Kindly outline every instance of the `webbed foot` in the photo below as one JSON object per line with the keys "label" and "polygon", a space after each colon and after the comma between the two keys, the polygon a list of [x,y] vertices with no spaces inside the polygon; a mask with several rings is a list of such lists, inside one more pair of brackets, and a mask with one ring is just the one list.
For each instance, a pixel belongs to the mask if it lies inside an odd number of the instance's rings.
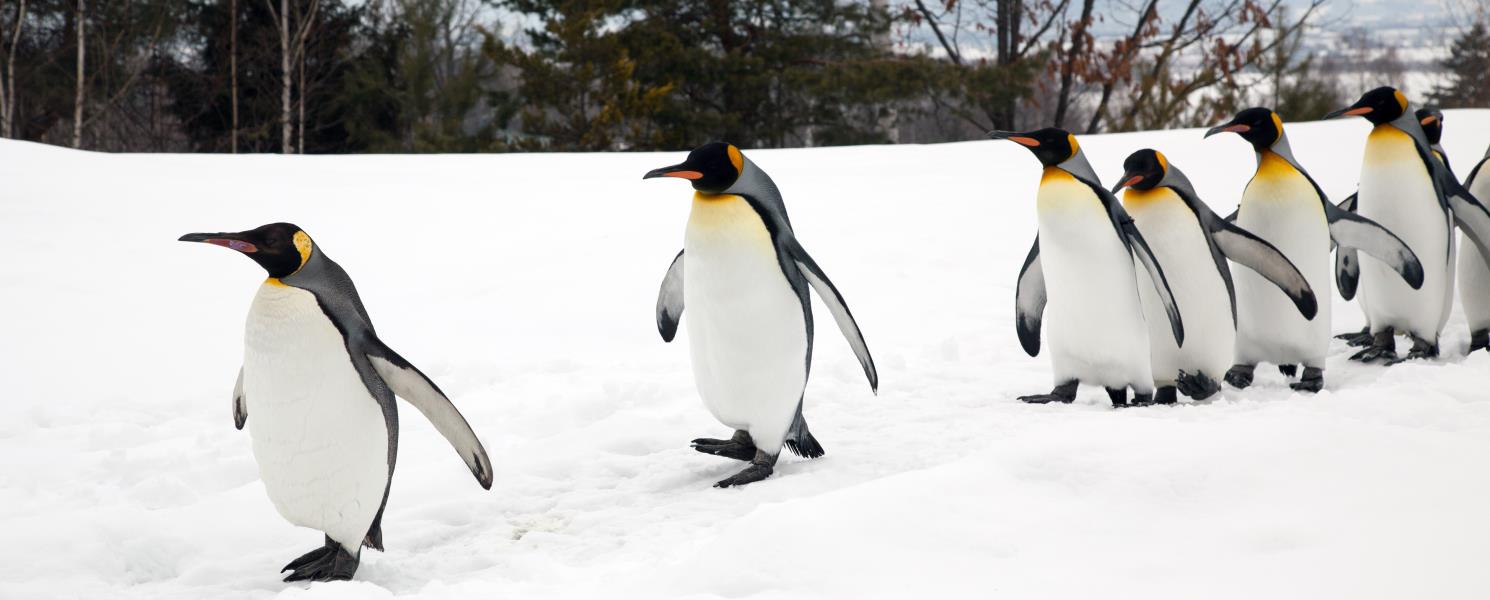
{"label": "webbed foot", "polygon": [[324,546],[308,552],[285,566],[281,572],[293,571],[284,578],[284,582],[303,581],[344,581],[352,579],[360,563],[360,558],[349,553],[338,543],[327,537]]}
{"label": "webbed foot", "polygon": [[[1220,383],[1201,372],[1189,373],[1181,370],[1176,380],[1176,386],[1181,393],[1195,400],[1203,400],[1220,391]],[[1250,384],[1250,370],[1247,377]]]}
{"label": "webbed foot", "polygon": [[722,440],[707,438],[692,439],[691,445],[694,450],[704,453],[744,461],[751,461],[754,457],[757,450],[747,431],[737,431],[730,440]]}
{"label": "webbed foot", "polygon": [[714,487],[725,488],[744,485],[763,480],[772,475],[777,456],[767,454],[757,449],[755,456],[751,461],[750,466],[738,473],[726,479],[717,482]]}
{"label": "webbed foot", "polygon": [[1256,365],[1240,364],[1236,364],[1230,368],[1224,376],[1225,381],[1229,384],[1239,389],[1244,389],[1252,384]]}
{"label": "webbed foot", "polygon": [[1062,384],[1055,387],[1051,393],[1022,396],[1018,398],[1021,402],[1033,404],[1045,404],[1053,402],[1070,403],[1074,402],[1076,395],[1078,385],[1078,381],[1071,381]]}
{"label": "webbed foot", "polygon": [[1299,382],[1290,383],[1290,387],[1294,390],[1306,392],[1316,393],[1322,390],[1323,386],[1323,369],[1306,366]]}

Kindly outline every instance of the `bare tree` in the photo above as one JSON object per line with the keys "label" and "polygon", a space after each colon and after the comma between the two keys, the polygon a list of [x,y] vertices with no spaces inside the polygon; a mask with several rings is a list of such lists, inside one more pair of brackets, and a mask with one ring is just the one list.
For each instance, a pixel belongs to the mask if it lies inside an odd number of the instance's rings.
{"label": "bare tree", "polygon": [[72,148],[81,148],[83,125],[83,115],[86,85],[85,68],[86,40],[85,36],[86,26],[86,5],[85,0],[78,0],[74,19],[76,32],[76,74],[73,121]]}
{"label": "bare tree", "polygon": [[16,11],[7,54],[6,74],[0,81],[0,137],[15,138],[14,123],[14,115],[16,99],[15,59],[26,12],[26,0],[20,0]]}
{"label": "bare tree", "polygon": [[[290,0],[281,0],[277,11],[272,0],[265,0],[272,17],[279,23],[279,35],[281,50],[281,152],[287,154],[294,153],[296,148],[293,142],[293,126],[292,85],[295,79],[292,65],[297,65],[301,70],[299,79],[303,85],[303,66],[306,41],[315,20],[319,7],[319,0],[310,0],[296,16],[296,27],[293,31],[290,26]],[[301,129],[303,130],[303,104],[299,107]]]}

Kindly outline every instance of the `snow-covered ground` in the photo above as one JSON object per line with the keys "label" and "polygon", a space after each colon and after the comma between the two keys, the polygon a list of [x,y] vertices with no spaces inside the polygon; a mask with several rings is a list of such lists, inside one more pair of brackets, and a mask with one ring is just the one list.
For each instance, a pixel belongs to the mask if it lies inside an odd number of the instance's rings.
{"label": "snow-covered ground", "polygon": [[[1014,396],[1049,389],[1048,361],[1021,352],[1012,325],[1013,281],[1034,233],[1035,160],[1012,142],[746,152],[782,186],[799,237],[847,297],[878,363],[883,387],[875,397],[831,321],[822,317],[806,412],[829,455],[813,462],[785,458],[772,479],[740,489],[710,488],[741,465],[689,450],[690,438],[727,435],[696,399],[685,344],[661,342],[651,316],[658,282],[681,243],[690,190],[680,181],[641,181],[644,171],[680,160],[679,154],[311,157],[104,155],[0,142],[0,364],[6,391],[0,423],[0,598],[939,598],[1486,598],[1490,588],[1490,354],[1467,357],[1463,318],[1449,321],[1442,359],[1390,367],[1352,365],[1343,344],[1333,345],[1323,394],[1293,394],[1275,369],[1259,369],[1259,385],[1200,404],[1112,411],[1100,390],[1084,389],[1076,406],[1023,406]],[[384,523],[387,553],[365,552],[356,583],[281,584],[276,569],[321,542],[319,533],[290,526],[275,513],[260,485],[246,433],[233,430],[229,403],[247,306],[264,272],[234,252],[174,241],[185,232],[245,229],[281,219],[299,224],[354,277],[382,337],[444,386],[484,440],[496,467],[494,489],[483,492],[435,429],[404,404],[400,459]],[[1129,151],[1148,145],[1166,152],[1219,211],[1229,212],[1251,172],[1252,153],[1240,139],[1179,131],[1085,137],[1082,144],[1109,184]],[[1289,126],[1296,155],[1336,198],[1354,188],[1367,124],[1361,119]],[[1490,111],[1449,111],[1445,144],[1458,169],[1466,172],[1490,141]],[[1337,298],[1335,332],[1359,328],[1360,311]]]}

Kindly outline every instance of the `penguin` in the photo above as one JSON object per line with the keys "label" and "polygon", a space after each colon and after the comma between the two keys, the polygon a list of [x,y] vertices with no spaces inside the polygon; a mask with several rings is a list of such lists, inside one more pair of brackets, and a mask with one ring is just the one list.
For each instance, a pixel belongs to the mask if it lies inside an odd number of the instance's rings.
{"label": "penguin", "polygon": [[493,471],[485,449],[460,412],[433,381],[379,339],[350,277],[300,228],[290,223],[275,223],[236,233],[190,233],[178,239],[226,247],[244,254],[265,269],[269,276],[260,286],[250,308],[245,329],[244,358],[233,393],[232,410],[236,429],[248,426],[253,451],[266,492],[278,512],[290,523],[324,532],[324,544],[285,565],[286,581],[350,580],[358,568],[362,546],[383,550],[381,521],[395,464],[399,433],[395,394],[419,409],[456,450],[483,488],[490,489]]}
{"label": "penguin", "polygon": [[1044,168],[1037,195],[1038,234],[1017,279],[1015,332],[1028,355],[1039,355],[1041,326],[1047,307],[1050,314],[1049,340],[1055,387],[1051,393],[1019,397],[1025,403],[1073,402],[1080,383],[1104,386],[1114,407],[1128,406],[1127,389],[1134,390],[1133,406],[1152,404],[1155,390],[1149,348],[1150,340],[1139,293],[1135,259],[1147,270],[1176,346],[1183,347],[1185,336],[1182,315],[1163,269],[1136,225],[1113,194],[1101,184],[1074,135],[1062,129],[1049,128],[1028,132],[992,131],[989,137],[1017,142],[1034,154]]}
{"label": "penguin", "polygon": [[[1459,293],[1465,316],[1471,334],[1469,352],[1482,349],[1490,351],[1490,263],[1481,253],[1467,249],[1473,242],[1467,240],[1466,233],[1466,250],[1460,253],[1457,272],[1459,277]],[[1485,155],[1474,167],[1465,182],[1469,194],[1476,198],[1490,198],[1490,169],[1485,168],[1490,159],[1490,148]]]}
{"label": "penguin", "polygon": [[730,439],[698,438],[690,444],[697,451],[750,463],[744,470],[715,484],[719,488],[746,485],[771,476],[783,445],[802,458],[818,458],[825,452],[808,428],[803,411],[803,394],[811,366],[814,325],[808,289],[813,289],[833,316],[859,362],[875,394],[879,376],[864,338],[842,295],[795,237],[780,191],[768,175],[732,144],[712,141],[692,150],[683,163],[649,171],[643,178],[678,178],[690,181],[695,191],[681,251],[675,256],[661,284],[656,305],[656,324],[665,343],[673,341],[685,304],[691,312],[687,325],[695,384],[706,407],[719,422],[735,431]]}
{"label": "penguin", "polygon": [[[1461,296],[1465,305],[1466,316],[1471,326],[1471,351],[1476,350],[1474,332],[1482,326],[1490,325],[1490,300],[1475,291],[1490,292],[1490,282],[1481,277],[1483,271],[1477,267],[1486,263],[1477,251],[1473,251],[1473,243],[1466,238],[1464,244],[1457,243],[1451,238],[1449,244],[1449,262],[1459,264],[1458,277],[1449,277],[1439,324],[1440,331],[1446,323],[1451,312],[1456,279],[1464,280],[1475,289],[1467,290],[1461,287]],[[1429,146],[1430,153],[1442,165],[1444,172],[1443,186],[1452,193],[1462,193],[1477,198],[1460,184],[1440,143],[1444,114],[1435,107],[1423,107],[1415,112]],[[1337,279],[1354,287],[1358,270],[1353,250],[1337,255]],[[1369,323],[1359,332],[1337,335],[1351,346],[1369,346],[1372,340]],[[1341,208],[1354,212],[1357,195],[1353,194],[1341,203]],[[1458,246],[1470,247],[1471,251],[1460,254]],[[1361,301],[1364,308],[1366,300],[1363,296]]]}
{"label": "penguin", "polygon": [[1150,286],[1139,286],[1151,342],[1150,350],[1154,381],[1158,388],[1155,401],[1160,404],[1174,404],[1176,390],[1198,401],[1219,392],[1219,382],[1232,362],[1236,332],[1236,307],[1233,279],[1226,259],[1242,264],[1277,286],[1292,302],[1305,321],[1317,315],[1317,298],[1303,274],[1276,247],[1215,214],[1201,199],[1182,171],[1157,150],[1141,149],[1125,159],[1122,179],[1112,190],[1114,194],[1123,191],[1123,205],[1151,247],[1159,262],[1166,266],[1175,300],[1180,307],[1190,343],[1181,349],[1165,334],[1166,322],[1162,304]]}
{"label": "penguin", "polygon": [[[1237,225],[1272,243],[1302,272],[1313,290],[1330,290],[1331,242],[1343,248],[1357,248],[1380,260],[1411,286],[1421,286],[1423,267],[1407,245],[1388,230],[1363,216],[1338,209],[1294,157],[1280,116],[1269,108],[1257,107],[1241,110],[1232,120],[1207,130],[1205,137],[1234,132],[1252,145],[1257,159],[1254,175],[1245,187],[1236,213],[1231,217]],[[1316,317],[1308,320],[1291,307],[1292,300],[1274,289],[1274,285],[1253,272],[1241,271],[1235,277],[1238,319],[1235,363],[1224,378],[1234,387],[1244,388],[1251,385],[1258,362],[1276,363],[1283,375],[1291,377],[1297,372],[1295,364],[1303,364],[1303,372],[1291,388],[1315,393],[1323,388],[1325,360],[1331,336],[1331,302],[1319,302]]]}
{"label": "penguin", "polygon": [[1365,262],[1342,272],[1340,280],[1357,276],[1372,334],[1371,346],[1352,356],[1353,360],[1398,362],[1393,334],[1398,330],[1412,337],[1413,346],[1404,360],[1438,356],[1438,339],[1451,301],[1454,253],[1453,228],[1457,225],[1481,254],[1490,253],[1484,240],[1490,240],[1490,212],[1459,185],[1443,162],[1433,157],[1430,141],[1405,95],[1392,87],[1380,87],[1366,93],[1353,105],[1330,113],[1327,117],[1362,116],[1375,125],[1367,140],[1356,207],[1358,213],[1392,228],[1422,260],[1425,277],[1422,287],[1409,289],[1385,274],[1381,263]]}

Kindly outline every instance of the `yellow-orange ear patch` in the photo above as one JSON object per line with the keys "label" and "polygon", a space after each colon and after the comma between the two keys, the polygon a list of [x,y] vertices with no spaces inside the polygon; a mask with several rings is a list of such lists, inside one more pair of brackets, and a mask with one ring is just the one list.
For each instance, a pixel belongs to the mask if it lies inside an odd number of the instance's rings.
{"label": "yellow-orange ear patch", "polygon": [[728,157],[738,173],[743,173],[743,156],[738,148],[731,144],[727,147]]}
{"label": "yellow-orange ear patch", "polygon": [[1396,98],[1402,110],[1406,111],[1408,107],[1408,101],[1404,94],[1399,90],[1394,92],[1395,98]]}
{"label": "yellow-orange ear patch", "polygon": [[1078,142],[1073,134],[1068,133],[1068,142],[1071,148],[1071,153],[1068,159],[1073,158],[1079,153],[1080,149]]}
{"label": "yellow-orange ear patch", "polygon": [[1284,130],[1283,123],[1280,116],[1275,112],[1271,112],[1271,117],[1275,125],[1276,133],[1276,137],[1274,143],[1282,139]]}
{"label": "yellow-orange ear patch", "polygon": [[308,235],[302,231],[297,231],[293,237],[293,242],[301,257],[301,267],[303,267],[309,259],[311,255],[313,245],[311,240]]}
{"label": "yellow-orange ear patch", "polygon": [[1168,165],[1166,157],[1160,152],[1156,150],[1154,153],[1161,167],[1161,173],[1167,173]]}

